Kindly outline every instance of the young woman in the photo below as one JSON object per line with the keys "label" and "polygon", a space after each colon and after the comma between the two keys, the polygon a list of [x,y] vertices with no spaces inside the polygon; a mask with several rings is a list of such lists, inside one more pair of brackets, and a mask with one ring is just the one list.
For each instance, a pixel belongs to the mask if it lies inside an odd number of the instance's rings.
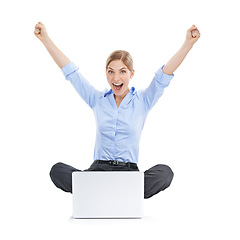
{"label": "young woman", "polygon": [[[180,50],[171,58],[167,64],[162,66],[156,73],[148,88],[143,91],[136,91],[134,87],[129,89],[129,84],[130,80],[134,75],[133,62],[131,56],[127,51],[117,50],[110,54],[106,62],[106,74],[107,80],[111,88],[109,91],[98,91],[81,75],[77,66],[72,62],[57,48],[48,35],[45,27],[40,21],[35,26],[34,34],[44,45],[56,63],[60,68],[66,79],[69,80],[75,89],[82,98],[92,109],[96,119],[97,127],[96,140],[94,154],[94,161],[87,171],[139,171],[137,164],[138,162],[139,142],[142,130],[148,113],[158,100],[163,93],[164,89],[168,86],[173,77],[173,73],[179,66],[200,36],[199,29],[194,25],[187,30],[186,38]],[[161,163],[149,169],[144,172],[144,198],[149,198],[170,186],[173,177],[173,173],[170,167]],[[60,162],[53,166],[50,172],[50,176],[54,184],[59,188],[67,192],[72,192],[72,172],[80,170]]]}

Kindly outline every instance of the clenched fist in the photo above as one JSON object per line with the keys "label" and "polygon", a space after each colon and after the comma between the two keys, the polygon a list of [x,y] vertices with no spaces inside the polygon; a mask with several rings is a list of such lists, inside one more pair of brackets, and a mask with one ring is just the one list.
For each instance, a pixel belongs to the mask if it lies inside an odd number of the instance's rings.
{"label": "clenched fist", "polygon": [[187,42],[192,46],[200,37],[200,33],[196,26],[195,25],[191,25],[193,26],[187,30],[186,39]]}
{"label": "clenched fist", "polygon": [[46,29],[44,25],[42,24],[44,23],[38,22],[39,23],[35,25],[35,29],[34,33],[37,38],[42,41],[48,38],[47,30]]}

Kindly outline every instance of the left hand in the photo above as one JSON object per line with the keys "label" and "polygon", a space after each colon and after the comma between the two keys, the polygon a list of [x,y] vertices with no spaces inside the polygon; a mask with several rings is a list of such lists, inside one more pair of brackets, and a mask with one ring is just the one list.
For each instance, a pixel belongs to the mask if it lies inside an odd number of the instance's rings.
{"label": "left hand", "polygon": [[200,33],[196,26],[194,25],[192,25],[191,28],[190,27],[187,31],[186,37],[186,41],[189,45],[193,46],[193,45],[200,37]]}

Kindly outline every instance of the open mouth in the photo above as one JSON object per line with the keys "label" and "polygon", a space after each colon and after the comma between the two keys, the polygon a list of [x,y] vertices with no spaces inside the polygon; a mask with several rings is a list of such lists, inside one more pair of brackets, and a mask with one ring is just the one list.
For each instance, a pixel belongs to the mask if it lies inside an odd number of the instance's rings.
{"label": "open mouth", "polygon": [[123,83],[119,84],[114,84],[113,82],[113,86],[116,91],[120,91],[123,85]]}

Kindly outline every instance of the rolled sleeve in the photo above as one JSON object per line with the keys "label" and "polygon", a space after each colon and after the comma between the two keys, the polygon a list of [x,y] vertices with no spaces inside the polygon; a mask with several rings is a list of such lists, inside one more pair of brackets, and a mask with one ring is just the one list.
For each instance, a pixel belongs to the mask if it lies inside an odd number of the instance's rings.
{"label": "rolled sleeve", "polygon": [[80,69],[72,62],[70,62],[61,69],[62,72],[65,77],[65,79],[70,81],[72,85],[85,102],[92,108],[94,107],[98,98],[101,94],[101,92],[96,90],[81,74],[78,70]]}
{"label": "rolled sleeve", "polygon": [[157,82],[162,84],[168,86],[170,82],[174,76],[174,74],[170,75],[163,73],[163,71],[162,70],[165,65],[164,65],[155,73],[156,77],[156,80]]}
{"label": "rolled sleeve", "polygon": [[62,68],[61,70],[66,80],[70,80],[66,78],[69,76],[68,75],[78,70],[79,68],[72,62],[69,63]]}
{"label": "rolled sleeve", "polygon": [[174,76],[174,74],[170,75],[163,73],[163,71],[162,70],[165,65],[163,65],[156,73],[155,71],[155,75],[151,83],[148,88],[145,89],[142,93],[143,102],[148,112],[155,104],[162,95],[164,91],[164,90],[169,84],[171,80]]}

